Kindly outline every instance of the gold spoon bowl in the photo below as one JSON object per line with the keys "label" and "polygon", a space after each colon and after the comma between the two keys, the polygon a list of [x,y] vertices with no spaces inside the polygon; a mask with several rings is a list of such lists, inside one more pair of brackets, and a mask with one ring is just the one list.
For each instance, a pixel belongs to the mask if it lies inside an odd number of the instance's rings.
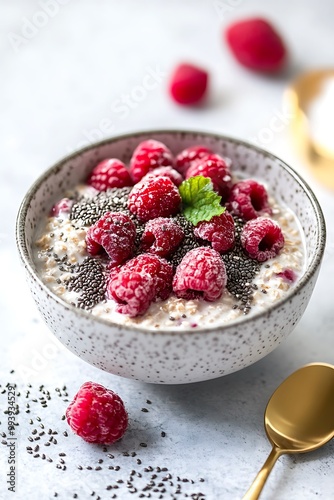
{"label": "gold spoon bowl", "polygon": [[[329,148],[320,142],[318,138],[313,136],[312,131],[312,122],[310,114],[310,108],[316,99],[321,98],[327,82],[334,81],[334,69],[322,69],[310,71],[300,75],[290,84],[285,93],[285,100],[291,112],[291,129],[294,142],[305,163],[315,178],[330,189],[334,189],[334,131],[333,134],[333,147]],[[333,112],[329,102],[329,106],[326,112],[326,121],[331,119]]]}
{"label": "gold spoon bowl", "polygon": [[250,488],[242,500],[254,500],[258,498],[271,471],[277,459],[283,454],[303,453],[317,449],[326,443],[334,437],[334,365],[322,363],[314,363],[305,366],[292,373],[274,392],[267,405],[265,412],[264,422],[266,433],[272,445],[272,450]]}

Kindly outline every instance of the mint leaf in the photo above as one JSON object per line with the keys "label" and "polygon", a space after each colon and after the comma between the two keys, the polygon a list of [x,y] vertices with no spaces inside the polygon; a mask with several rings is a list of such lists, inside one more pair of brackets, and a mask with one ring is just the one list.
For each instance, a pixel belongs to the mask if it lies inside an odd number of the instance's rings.
{"label": "mint leaf", "polygon": [[195,226],[201,221],[209,221],[213,216],[222,214],[226,209],[220,205],[221,197],[213,190],[213,186],[211,180],[203,176],[195,176],[183,181],[179,187],[179,192],[182,199],[183,207],[183,216]]}

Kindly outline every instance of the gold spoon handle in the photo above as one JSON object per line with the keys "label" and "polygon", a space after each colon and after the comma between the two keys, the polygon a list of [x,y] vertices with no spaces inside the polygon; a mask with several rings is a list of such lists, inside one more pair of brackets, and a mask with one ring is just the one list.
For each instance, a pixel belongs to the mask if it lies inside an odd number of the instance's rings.
{"label": "gold spoon handle", "polygon": [[249,489],[244,496],[242,500],[257,500],[259,497],[266,481],[276,461],[282,453],[282,451],[274,446],[271,451],[267,459]]}

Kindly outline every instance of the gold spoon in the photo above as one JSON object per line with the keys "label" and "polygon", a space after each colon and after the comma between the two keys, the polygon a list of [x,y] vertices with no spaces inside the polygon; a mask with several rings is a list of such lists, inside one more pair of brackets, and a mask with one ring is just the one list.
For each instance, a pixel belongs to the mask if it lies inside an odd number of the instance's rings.
{"label": "gold spoon", "polygon": [[301,368],[290,375],[275,391],[269,401],[265,410],[264,423],[267,436],[272,445],[272,450],[262,468],[242,500],[254,500],[258,499],[266,481],[277,459],[283,454],[301,453],[311,451],[320,447],[334,437],[334,365],[322,363],[312,363]]}
{"label": "gold spoon", "polygon": [[[322,95],[325,83],[334,79],[334,67],[328,69],[312,70],[298,76],[287,88],[285,94],[285,100],[291,113],[291,129],[295,144],[306,164],[315,177],[329,188],[334,190],[334,156],[333,151],[325,147],[312,137],[311,132],[311,126],[309,112],[309,107],[315,99]],[[329,104],[328,111],[328,117],[330,118],[332,110]]]}

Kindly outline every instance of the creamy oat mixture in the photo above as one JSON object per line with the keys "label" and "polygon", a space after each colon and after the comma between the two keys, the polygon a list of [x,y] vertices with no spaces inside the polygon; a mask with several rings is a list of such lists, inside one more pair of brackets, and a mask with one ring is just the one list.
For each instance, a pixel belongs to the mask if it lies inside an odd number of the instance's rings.
{"label": "creamy oat mixture", "polygon": [[[284,234],[285,244],[278,256],[259,265],[260,269],[253,280],[251,286],[252,293],[251,308],[247,306],[226,290],[221,298],[214,303],[201,300],[186,300],[178,298],[173,294],[166,300],[152,303],[145,315],[135,318],[131,318],[116,312],[116,303],[112,300],[106,300],[102,289],[100,303],[89,309],[91,314],[114,322],[153,330],[158,329],[198,329],[221,325],[242,318],[244,314],[253,314],[262,310],[271,304],[281,299],[284,295],[295,283],[279,273],[294,273],[297,282],[303,273],[305,262],[305,252],[302,231],[295,215],[288,207],[278,204],[275,200],[269,199],[274,212],[271,217],[279,224]],[[34,260],[41,278],[53,292],[67,302],[80,306],[80,293],[70,289],[66,284],[73,276],[73,266],[83,263],[87,256],[85,240],[87,228],[70,219],[70,212],[62,212],[57,216],[49,216],[39,229],[36,243]],[[88,200],[98,193],[95,189],[86,185],[79,185],[75,191],[66,193],[67,198],[78,196]],[[97,284],[104,278],[98,265],[91,275]]]}

